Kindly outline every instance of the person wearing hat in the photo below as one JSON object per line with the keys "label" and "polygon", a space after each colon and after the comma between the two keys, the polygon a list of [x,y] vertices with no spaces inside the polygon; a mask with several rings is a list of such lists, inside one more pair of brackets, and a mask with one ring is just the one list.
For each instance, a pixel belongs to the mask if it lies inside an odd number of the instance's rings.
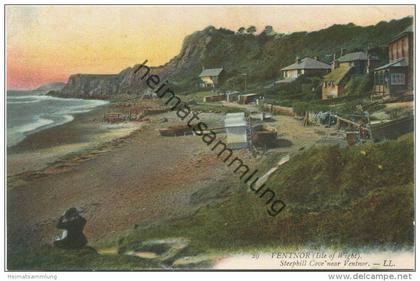
{"label": "person wearing hat", "polygon": [[65,212],[60,218],[56,226],[59,229],[64,229],[63,234],[61,238],[54,241],[54,246],[59,248],[68,249],[78,249],[82,248],[87,245],[87,240],[83,232],[84,227],[86,223],[86,219],[81,216],[80,211],[73,207]]}

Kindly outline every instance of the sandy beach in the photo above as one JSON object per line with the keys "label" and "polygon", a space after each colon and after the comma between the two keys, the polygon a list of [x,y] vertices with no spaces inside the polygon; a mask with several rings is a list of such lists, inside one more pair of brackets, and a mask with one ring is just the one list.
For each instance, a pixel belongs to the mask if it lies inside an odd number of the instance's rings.
{"label": "sandy beach", "polygon": [[[226,196],[226,191],[216,191],[209,187],[217,181],[233,180],[232,172],[197,136],[163,137],[159,135],[158,129],[168,126],[182,124],[173,111],[149,116],[146,122],[125,122],[111,125],[103,122],[103,114],[111,109],[112,105],[106,105],[87,113],[77,115],[72,122],[30,135],[22,142],[8,150],[8,236],[10,249],[26,245],[34,247],[50,243],[58,232],[55,228],[55,221],[66,209],[74,206],[82,209],[88,221],[85,231],[91,244],[109,239],[113,239],[137,226],[190,215],[202,206]],[[278,128],[280,133],[280,144],[276,151],[282,153],[296,153],[303,147],[325,142],[329,137],[329,129],[318,127],[304,129],[298,120],[285,116],[276,116],[276,121],[271,125]],[[211,126],[221,126],[224,114],[216,113],[201,113],[201,118]],[[252,165],[263,159],[252,157],[248,151],[241,151],[241,158]],[[205,199],[191,200],[192,196],[199,193]]]}
{"label": "sandy beach", "polygon": [[[57,218],[68,208],[76,207],[82,210],[87,222],[84,232],[90,245],[102,253],[109,244],[116,246],[120,237],[124,237],[138,227],[145,228],[167,221],[191,217],[199,208],[227,199],[238,185],[222,190],[214,187],[218,181],[231,182],[237,179],[229,168],[203,142],[200,137],[190,135],[174,137],[162,137],[159,133],[160,128],[183,124],[173,111],[148,116],[142,120],[109,124],[103,121],[103,114],[114,109],[112,104],[76,116],[72,122],[30,135],[22,142],[8,150],[8,188],[7,192],[8,246],[10,253],[30,250],[50,244],[60,232],[55,227]],[[278,130],[279,145],[269,152],[293,155],[314,145],[339,144],[344,141],[333,129],[320,126],[303,127],[300,121],[291,117],[277,115],[270,124]],[[214,269],[333,269],[342,268],[335,264],[310,264],[312,260],[289,264],[273,258],[271,253],[264,251],[256,262],[253,254],[236,254],[223,253],[216,257],[205,256],[205,261],[214,260]],[[396,253],[379,252],[374,254],[370,253],[364,257],[365,265],[348,264],[348,268],[383,269],[376,262],[386,259]],[[224,113],[200,113],[200,118],[213,127],[220,127],[224,117]],[[248,150],[236,151],[249,164],[257,166],[266,159],[264,154],[254,158]],[[412,268],[412,252],[402,252],[396,262],[398,268]]]}
{"label": "sandy beach", "polygon": [[[199,207],[200,203],[190,204],[191,195],[209,185],[215,178],[220,179],[232,173],[225,165],[221,165],[215,154],[202,143],[201,139],[194,136],[170,137],[160,137],[157,128],[167,125],[159,123],[162,118],[166,118],[168,124],[180,124],[173,111],[150,117],[150,122],[129,122],[111,125],[102,122],[102,117],[107,108],[103,107],[91,112],[78,115],[73,122],[31,135],[18,145],[8,150],[8,239],[11,250],[27,245],[34,247],[50,243],[57,232],[54,220],[68,208],[75,206],[82,209],[88,221],[85,232],[91,244],[102,239],[114,238],[120,233],[132,229],[137,225],[189,214]],[[202,114],[210,122],[217,122],[219,117],[214,114]]]}

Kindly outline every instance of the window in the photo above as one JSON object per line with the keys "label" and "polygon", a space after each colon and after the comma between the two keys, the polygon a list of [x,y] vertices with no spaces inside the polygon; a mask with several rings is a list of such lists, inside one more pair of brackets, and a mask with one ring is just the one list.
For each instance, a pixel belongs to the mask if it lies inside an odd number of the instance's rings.
{"label": "window", "polygon": [[405,85],[405,74],[403,73],[391,73],[391,85]]}
{"label": "window", "polygon": [[375,72],[375,84],[379,85],[383,84],[383,74],[381,72],[377,72],[376,74]]}

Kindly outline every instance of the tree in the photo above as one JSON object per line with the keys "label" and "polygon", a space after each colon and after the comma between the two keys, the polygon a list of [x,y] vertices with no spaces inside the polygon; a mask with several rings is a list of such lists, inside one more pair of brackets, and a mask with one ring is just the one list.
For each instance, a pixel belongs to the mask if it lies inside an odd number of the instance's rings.
{"label": "tree", "polygon": [[244,27],[240,27],[237,32],[239,34],[244,34],[245,32],[245,28]]}
{"label": "tree", "polygon": [[247,28],[246,31],[247,33],[252,35],[252,34],[256,32],[256,27],[255,26],[251,26]]}

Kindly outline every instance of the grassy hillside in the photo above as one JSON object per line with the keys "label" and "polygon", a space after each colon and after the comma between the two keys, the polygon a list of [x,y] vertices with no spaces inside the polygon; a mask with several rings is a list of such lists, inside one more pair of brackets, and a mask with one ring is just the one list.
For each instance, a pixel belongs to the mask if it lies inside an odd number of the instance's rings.
{"label": "grassy hillside", "polygon": [[114,255],[110,256],[97,254],[95,250],[88,248],[77,250],[64,250],[47,246],[43,247],[45,248],[34,250],[28,250],[24,252],[12,253],[8,258],[8,270],[40,270],[38,271],[46,270],[54,271],[67,270],[87,271],[100,270],[134,270],[157,269],[162,268],[158,263],[132,256]]}
{"label": "grassy hillside", "polygon": [[[370,52],[377,55],[383,63],[387,61],[387,45],[390,40],[412,23],[412,18],[405,18],[398,20],[393,20],[389,22],[380,22],[373,26],[361,27],[353,24],[341,25],[335,25],[319,31],[311,32],[298,32],[286,34],[267,35],[263,33],[257,35],[239,34],[229,30],[210,27],[189,36],[185,39],[181,53],[171,61],[168,65],[176,63],[178,68],[171,78],[175,85],[181,89],[194,84],[202,66],[207,68],[224,66],[226,73],[224,87],[228,88],[235,87],[244,87],[244,73],[247,73],[247,82],[249,86],[280,77],[280,69],[294,62],[296,57],[315,56],[326,62],[331,62],[334,53],[338,56],[342,48],[345,52],[358,51],[365,51],[368,47]],[[182,62],[188,58],[188,67],[184,67]]]}
{"label": "grassy hillside", "polygon": [[[197,90],[198,76],[203,67],[208,68],[224,67],[225,71],[221,81],[221,89],[238,90],[244,90],[246,77],[247,90],[252,91],[280,78],[280,69],[295,62],[296,56],[303,57],[307,56],[316,57],[326,62],[332,61],[334,52],[338,56],[342,50],[346,52],[370,50],[369,52],[378,56],[383,64],[387,61],[387,43],[396,35],[412,24],[412,18],[407,17],[402,19],[379,23],[373,26],[361,27],[353,24],[341,25],[334,25],[322,30],[311,32],[299,32],[284,34],[278,31],[269,35],[265,33],[255,34],[241,34],[227,29],[210,26],[200,31],[195,32],[185,38],[180,53],[164,65],[152,68],[153,74],[159,74],[162,80],[168,79],[172,90],[179,94]],[[64,89],[54,95],[73,97],[85,97],[105,99],[115,98],[126,99],[132,96],[141,95],[146,88],[145,84],[141,79],[142,72],[135,73],[137,66],[124,69],[118,74],[112,76],[79,74],[71,76]]]}

